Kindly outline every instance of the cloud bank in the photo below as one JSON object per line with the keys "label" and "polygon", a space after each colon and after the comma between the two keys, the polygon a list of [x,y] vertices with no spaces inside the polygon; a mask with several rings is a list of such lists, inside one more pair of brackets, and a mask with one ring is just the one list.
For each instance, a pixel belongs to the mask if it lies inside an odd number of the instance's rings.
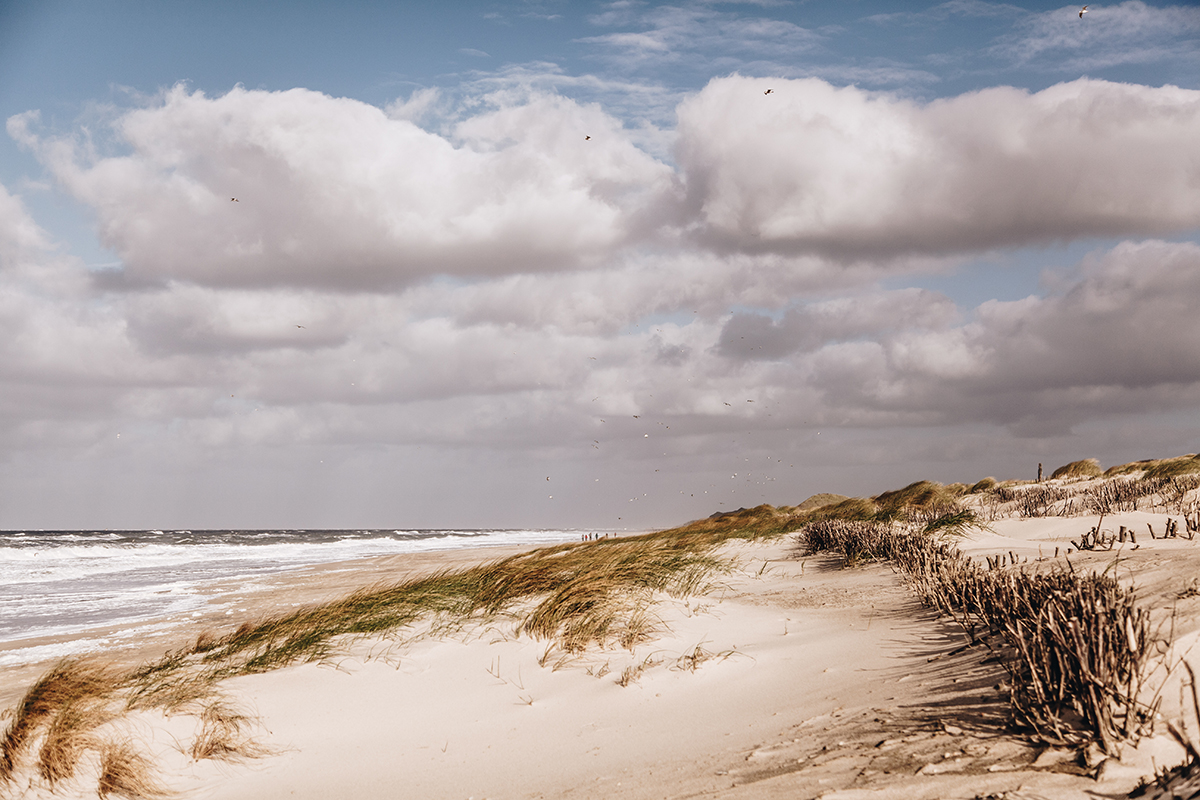
{"label": "cloud bank", "polygon": [[[1015,437],[1059,437],[1098,421],[1194,411],[1200,378],[1195,308],[1200,301],[1200,246],[1163,239],[1200,231],[1200,91],[1078,80],[1035,93],[1000,87],[927,103],[816,81],[732,77],[716,79],[680,104],[671,158],[652,156],[637,145],[637,132],[599,108],[544,91],[491,91],[446,109],[430,96],[386,110],[302,89],[272,93],[238,88],[215,98],[179,85],[135,109],[111,109],[107,125],[48,132],[33,112],[8,119],[8,132],[39,159],[60,188],[93,213],[101,239],[123,263],[119,271],[89,272],[37,225],[19,197],[0,186],[0,377],[7,387],[0,438],[11,453],[58,447],[112,459],[118,448],[181,461],[234,451],[275,463],[298,448],[348,447],[366,453],[427,446],[462,453],[459,465],[513,457],[539,473],[547,460],[605,480],[639,465],[706,477],[755,440],[806,458],[840,458],[817,442],[856,432],[984,430],[980,450]],[[949,269],[981,252],[1093,238],[1126,239],[1068,267],[1039,295],[963,308],[941,291],[885,285]]]}

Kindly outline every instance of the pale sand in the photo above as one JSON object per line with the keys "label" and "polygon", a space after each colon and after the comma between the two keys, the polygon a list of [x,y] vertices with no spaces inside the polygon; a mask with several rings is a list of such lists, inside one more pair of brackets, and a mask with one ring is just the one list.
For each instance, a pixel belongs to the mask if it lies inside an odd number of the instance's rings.
{"label": "pale sand", "polygon": [[[1162,735],[1103,767],[1100,781],[1082,774],[1067,752],[1043,752],[1004,730],[1006,703],[994,686],[1005,676],[978,648],[948,656],[966,640],[958,628],[923,608],[889,567],[879,564],[844,571],[829,557],[796,558],[792,536],[770,545],[732,545],[743,566],[710,596],[661,603],[662,634],[634,651],[598,649],[563,663],[543,658],[547,643],[513,635],[511,624],[498,623],[444,639],[362,642],[334,664],[301,666],[226,681],[221,688],[260,719],[257,739],[276,754],[240,763],[192,762],[174,748],[192,732],[183,721],[145,715],[140,727],[174,786],[186,797],[225,800],[284,798],[839,798],[970,798],[1008,792],[1008,798],[1124,796],[1144,774],[1182,760],[1182,750]],[[1161,531],[1165,516],[1142,512],[1105,519],[1104,526],[1140,525],[1138,549],[1071,555],[1077,568],[1110,566],[1137,584],[1143,605],[1176,610],[1175,637],[1181,652],[1195,643],[1200,625],[1200,599],[1175,597],[1200,571],[1200,541],[1148,539],[1146,520]],[[1097,521],[1095,517],[999,521],[961,544],[972,554],[1012,552],[1023,558],[1051,558]],[[388,577],[387,565],[374,563],[369,574],[314,570],[263,596],[262,611],[329,596]],[[1179,714],[1178,673],[1164,694],[1164,714]],[[499,555],[495,550],[453,554],[461,565]],[[626,668],[646,668],[626,687],[617,682]],[[435,569],[444,560],[435,554],[419,570]],[[205,623],[189,623],[188,636]]]}

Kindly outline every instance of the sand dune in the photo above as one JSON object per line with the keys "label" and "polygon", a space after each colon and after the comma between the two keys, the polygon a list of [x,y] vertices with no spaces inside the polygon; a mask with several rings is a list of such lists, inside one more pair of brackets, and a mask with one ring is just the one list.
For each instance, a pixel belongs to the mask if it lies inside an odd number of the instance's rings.
{"label": "sand dune", "polygon": [[[516,630],[504,617],[473,623],[449,635],[360,639],[334,659],[223,680],[220,689],[230,702],[255,718],[246,731],[261,748],[257,759],[194,759],[179,747],[196,736],[197,721],[146,710],[133,715],[133,727],[169,787],[187,797],[227,800],[287,798],[840,798],[1077,798],[1124,795],[1158,768],[1181,762],[1185,754],[1164,729],[1116,758],[1081,764],[1076,751],[1038,746],[1009,729],[1003,670],[954,623],[923,606],[892,567],[879,563],[845,569],[834,555],[801,556],[793,534],[764,542],[728,542],[721,551],[739,564],[704,596],[657,600],[654,636],[630,649],[609,646],[571,655]],[[1200,634],[1200,598],[1187,590],[1200,571],[1200,540],[1149,538],[1105,552],[1066,552],[1099,517],[1000,518],[960,541],[961,550],[978,557],[1002,552],[1032,562],[1070,561],[1075,569],[1108,569],[1136,587],[1141,605],[1154,608],[1159,632],[1173,646],[1167,661],[1189,657]],[[354,579],[347,571],[312,571],[284,580],[262,601],[264,611],[302,600],[328,599]],[[1164,529],[1169,515],[1139,511],[1104,518],[1103,528]],[[1164,718],[1183,715],[1178,668],[1162,689]],[[384,580],[400,563],[364,563],[359,579]],[[454,554],[455,566],[495,554]],[[444,561],[429,555],[417,568],[431,571]],[[95,789],[80,781],[79,796],[95,796]]]}

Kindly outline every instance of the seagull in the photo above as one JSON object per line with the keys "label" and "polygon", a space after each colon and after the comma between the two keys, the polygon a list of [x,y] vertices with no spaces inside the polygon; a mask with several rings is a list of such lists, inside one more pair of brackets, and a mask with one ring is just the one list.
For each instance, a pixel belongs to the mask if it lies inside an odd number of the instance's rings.
{"label": "seagull", "polygon": [[591,136],[589,135],[585,135],[585,141],[587,141],[591,139]]}
{"label": "seagull", "polygon": [[231,200],[231,202],[239,202],[239,201],[236,197],[232,197]]}
{"label": "seagull", "polygon": [[764,95],[768,95],[772,93],[773,93],[773,89],[769,88],[764,91]]}
{"label": "seagull", "polygon": [[297,324],[294,326],[299,329],[304,329],[305,327],[305,326]]}
{"label": "seagull", "polygon": [[1085,4],[1079,12],[1079,18],[1081,18],[1082,20],[1083,15],[1088,12],[1088,6],[1086,5]]}

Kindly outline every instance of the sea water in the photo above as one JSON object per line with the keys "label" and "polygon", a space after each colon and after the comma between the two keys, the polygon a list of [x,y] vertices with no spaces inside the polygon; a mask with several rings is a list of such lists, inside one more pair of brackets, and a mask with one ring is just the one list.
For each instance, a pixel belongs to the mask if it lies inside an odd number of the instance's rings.
{"label": "sea water", "polygon": [[[0,531],[0,642],[7,647],[0,655],[0,667],[31,662],[87,650],[107,641],[85,639],[88,631],[194,612],[206,606],[205,586],[217,581],[237,580],[251,587],[257,579],[296,568],[362,558],[474,547],[551,544],[578,540],[587,532],[570,530],[244,530],[56,531]],[[20,640],[81,634],[85,637],[70,643],[23,647]]]}

